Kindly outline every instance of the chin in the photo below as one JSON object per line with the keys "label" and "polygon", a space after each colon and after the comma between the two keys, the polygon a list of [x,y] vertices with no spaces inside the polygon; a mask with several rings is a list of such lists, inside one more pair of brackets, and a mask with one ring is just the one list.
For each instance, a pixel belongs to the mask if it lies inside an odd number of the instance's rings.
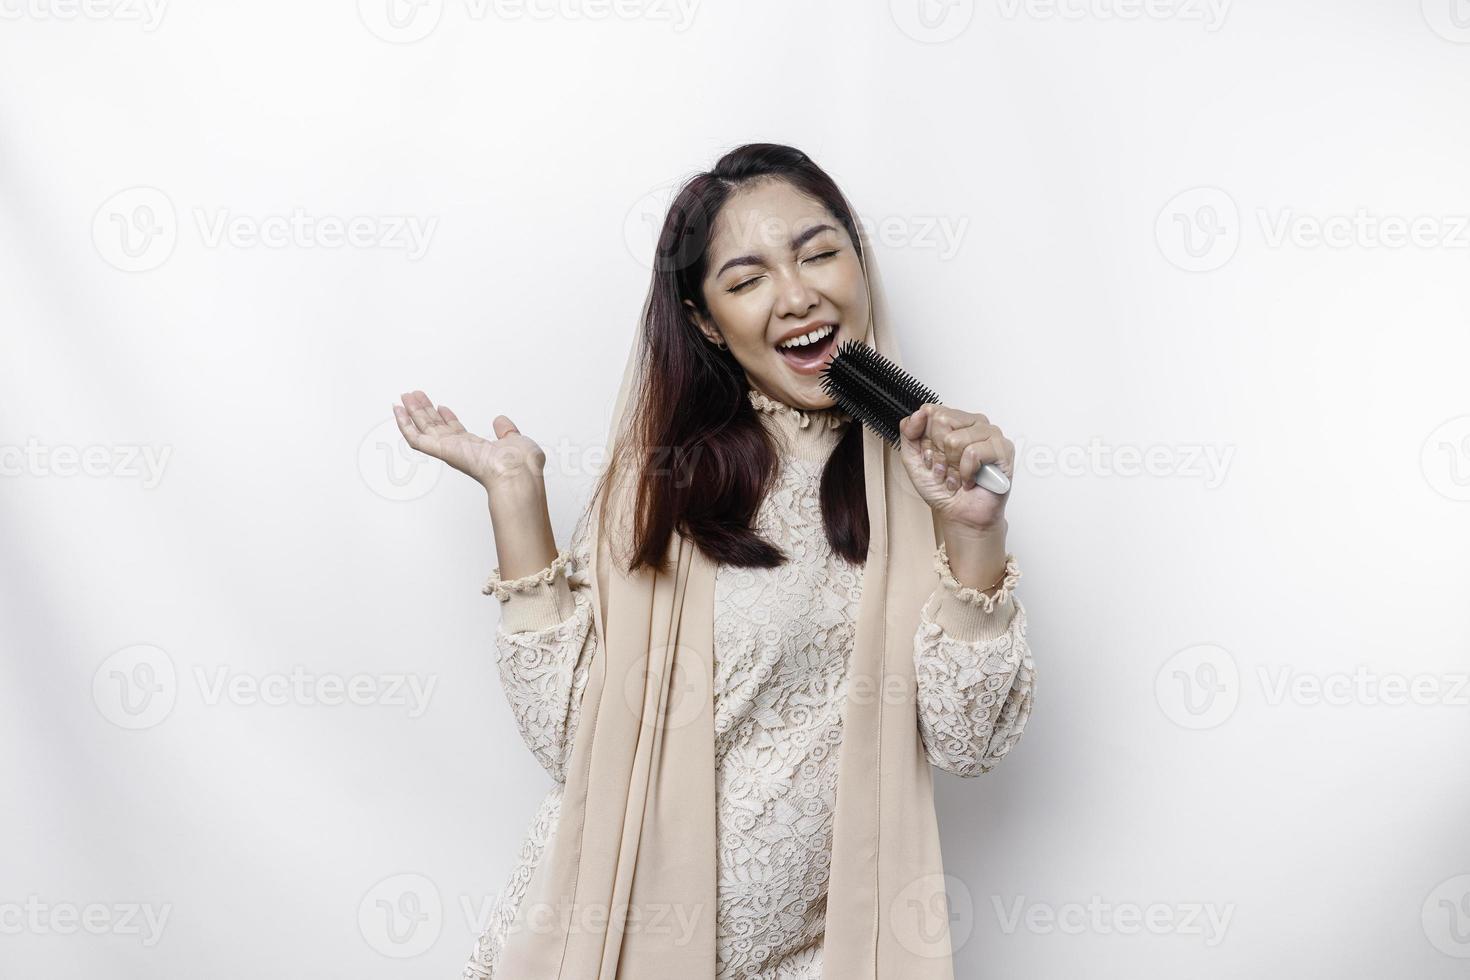
{"label": "chin", "polygon": [[836,403],[835,399],[822,387],[817,379],[812,379],[809,385],[801,387],[799,397],[794,397],[789,401],[794,406],[808,410],[821,410],[833,407]]}

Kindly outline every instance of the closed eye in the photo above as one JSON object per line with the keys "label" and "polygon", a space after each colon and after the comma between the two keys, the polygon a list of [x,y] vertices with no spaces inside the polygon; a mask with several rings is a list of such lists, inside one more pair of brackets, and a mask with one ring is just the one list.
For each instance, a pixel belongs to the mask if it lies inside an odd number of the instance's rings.
{"label": "closed eye", "polygon": [[[743,291],[747,287],[759,281],[764,276],[754,276],[750,278],[742,281],[726,290],[730,293],[738,293]],[[832,249],[810,257],[804,261],[810,262],[819,260],[823,261],[838,254],[840,250]]]}

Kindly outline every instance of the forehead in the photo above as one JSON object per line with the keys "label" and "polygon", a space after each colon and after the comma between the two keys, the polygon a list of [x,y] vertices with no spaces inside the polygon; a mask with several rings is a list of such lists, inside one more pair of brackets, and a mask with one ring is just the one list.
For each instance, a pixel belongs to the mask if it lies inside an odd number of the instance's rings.
{"label": "forehead", "polygon": [[711,251],[714,256],[783,251],[789,249],[791,240],[815,225],[828,224],[840,229],[840,223],[822,202],[803,193],[784,181],[763,181],[733,193],[720,212],[711,235]]}

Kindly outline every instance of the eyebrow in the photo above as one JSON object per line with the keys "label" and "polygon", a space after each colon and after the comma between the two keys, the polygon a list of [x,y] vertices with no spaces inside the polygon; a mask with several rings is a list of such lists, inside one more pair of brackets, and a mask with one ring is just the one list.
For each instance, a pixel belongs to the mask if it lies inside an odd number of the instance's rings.
{"label": "eyebrow", "polygon": [[[835,227],[829,224],[818,224],[799,234],[791,240],[790,246],[793,251],[799,248],[809,240],[824,231],[837,231]],[[757,255],[747,255],[730,259],[722,265],[713,278],[718,277],[731,267],[741,265],[756,265],[764,261]]]}

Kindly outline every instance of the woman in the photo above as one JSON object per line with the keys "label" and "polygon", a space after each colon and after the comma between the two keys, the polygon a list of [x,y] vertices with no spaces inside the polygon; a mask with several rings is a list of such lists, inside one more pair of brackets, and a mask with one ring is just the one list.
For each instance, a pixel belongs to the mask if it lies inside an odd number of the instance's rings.
{"label": "woman", "polygon": [[989,771],[1019,740],[1032,706],[1034,671],[1015,585],[1020,572],[1005,547],[1006,499],[973,483],[983,462],[1013,473],[1013,446],[984,415],[928,404],[904,421],[899,453],[834,405],[818,378],[839,343],[855,339],[898,361],[877,278],[850,207],[832,180],[799,150],[766,143],[739,147],[684,185],[666,217],[640,336],[627,364],[609,437],[610,461],[566,550],[557,551],[547,513],[542,450],[500,415],[492,441],[468,433],[451,411],[414,391],[394,411],[407,442],[485,484],[500,563],[483,590],[503,603],[496,638],[501,678],[523,738],[554,780],[463,976],[480,980],[787,978],[946,980],[954,976],[929,766],[967,777]]}

